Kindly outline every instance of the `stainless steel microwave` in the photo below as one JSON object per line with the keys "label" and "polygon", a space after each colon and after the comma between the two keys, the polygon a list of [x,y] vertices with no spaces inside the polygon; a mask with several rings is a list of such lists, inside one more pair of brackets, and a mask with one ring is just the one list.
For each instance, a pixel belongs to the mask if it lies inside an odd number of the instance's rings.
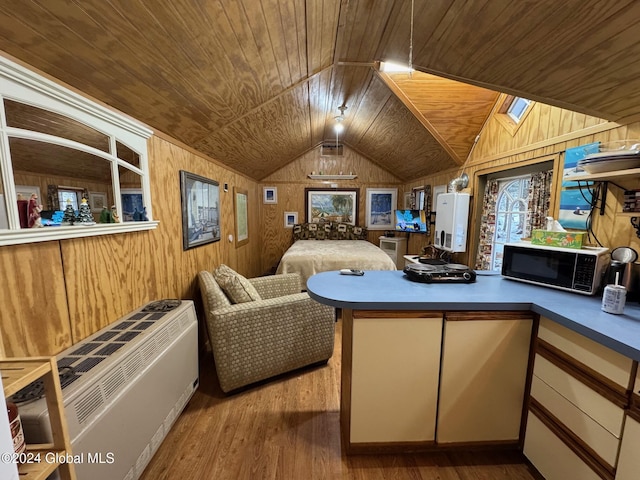
{"label": "stainless steel microwave", "polygon": [[608,248],[589,247],[578,249],[533,245],[528,242],[504,244],[502,270],[502,275],[507,278],[520,281],[588,295],[597,294],[609,260]]}

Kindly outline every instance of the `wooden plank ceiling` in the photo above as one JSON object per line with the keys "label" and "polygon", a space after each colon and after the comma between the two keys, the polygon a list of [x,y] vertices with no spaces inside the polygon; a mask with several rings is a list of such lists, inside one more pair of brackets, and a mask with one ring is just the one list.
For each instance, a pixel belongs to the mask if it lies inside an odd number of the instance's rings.
{"label": "wooden plank ceiling", "polygon": [[377,61],[409,62],[411,0],[177,0],[157,3],[142,0],[0,0],[0,50],[5,52],[195,148],[258,181],[325,141],[336,142],[332,128],[339,106],[345,106],[345,132],[339,140],[405,181],[462,164],[500,91],[616,121],[636,120],[640,114],[640,35],[640,3],[632,0],[500,1],[478,0],[415,0],[412,65],[419,71],[412,75],[380,74]]}

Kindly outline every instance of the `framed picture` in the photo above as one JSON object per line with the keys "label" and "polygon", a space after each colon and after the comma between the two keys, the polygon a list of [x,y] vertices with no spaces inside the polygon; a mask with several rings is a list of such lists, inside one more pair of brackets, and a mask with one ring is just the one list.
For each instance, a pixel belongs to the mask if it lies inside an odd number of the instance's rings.
{"label": "framed picture", "polygon": [[219,186],[218,182],[181,170],[180,174],[183,235],[183,249],[185,250],[220,240],[220,233]]}
{"label": "framed picture", "polygon": [[109,208],[108,203],[107,194],[104,192],[89,192],[88,202],[90,206],[91,212],[96,213],[101,213],[104,208]]}
{"label": "framed picture", "polygon": [[397,188],[366,188],[366,227],[370,230],[393,230],[395,227],[394,212],[397,208]]}
{"label": "framed picture", "polygon": [[277,188],[275,187],[264,187],[263,190],[263,203],[266,204],[277,204]]}
{"label": "framed picture", "polygon": [[139,217],[142,213],[144,209],[142,191],[142,189],[136,188],[121,188],[122,213],[121,218],[123,222],[140,221]]}
{"label": "framed picture", "polygon": [[305,188],[305,200],[306,222],[311,223],[323,221],[332,221],[354,225],[357,225],[358,217],[358,211],[359,189],[313,188]]}
{"label": "framed picture", "polygon": [[248,194],[247,190],[241,189],[234,187],[234,206],[236,230],[236,247],[242,246],[248,242]]}
{"label": "framed picture", "polygon": [[294,225],[298,223],[298,212],[284,212],[284,227],[287,228],[293,228]]}
{"label": "framed picture", "polygon": [[405,192],[403,198],[403,208],[407,210],[412,208],[412,193],[410,192]]}

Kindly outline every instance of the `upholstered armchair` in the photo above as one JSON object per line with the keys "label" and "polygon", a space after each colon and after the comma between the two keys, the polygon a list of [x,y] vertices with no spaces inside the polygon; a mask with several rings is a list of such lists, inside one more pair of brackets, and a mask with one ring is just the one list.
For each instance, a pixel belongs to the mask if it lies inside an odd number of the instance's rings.
{"label": "upholstered armchair", "polygon": [[305,293],[301,293],[301,283],[298,274],[277,275],[246,279],[222,264],[215,272],[201,271],[198,276],[206,317],[206,326],[214,357],[216,369],[221,388],[225,393],[268,378],[309,365],[328,361],[333,353],[335,320],[334,309],[316,302]]}

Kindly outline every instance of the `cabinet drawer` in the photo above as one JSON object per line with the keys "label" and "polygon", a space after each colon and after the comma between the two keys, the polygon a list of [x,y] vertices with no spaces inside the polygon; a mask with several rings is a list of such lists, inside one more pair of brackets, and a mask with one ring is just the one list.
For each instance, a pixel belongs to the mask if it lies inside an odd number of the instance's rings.
{"label": "cabinet drawer", "polygon": [[619,443],[619,439],[555,390],[535,375],[532,380],[531,396],[574,433],[610,466],[615,466]]}
{"label": "cabinet drawer", "polygon": [[640,423],[632,418],[627,416],[624,430],[623,439],[620,451],[619,461],[615,479],[618,480],[636,480],[640,471],[640,457],[638,454],[638,447],[640,444]]}
{"label": "cabinet drawer", "polygon": [[561,440],[548,429],[537,416],[529,412],[524,447],[524,454],[544,477],[547,480],[601,480],[600,476],[585,463]]}
{"label": "cabinet drawer", "polygon": [[[584,384],[540,355],[536,353],[534,371],[534,375],[556,391],[561,396],[599,424],[617,438],[621,436],[624,416],[624,410]],[[549,404],[544,407],[550,408]],[[564,418],[559,418],[562,422]]]}
{"label": "cabinet drawer", "polygon": [[631,359],[585,337],[546,318],[542,317],[540,321],[538,336],[542,339],[588,367],[592,369],[626,390],[629,386],[633,363]]}

